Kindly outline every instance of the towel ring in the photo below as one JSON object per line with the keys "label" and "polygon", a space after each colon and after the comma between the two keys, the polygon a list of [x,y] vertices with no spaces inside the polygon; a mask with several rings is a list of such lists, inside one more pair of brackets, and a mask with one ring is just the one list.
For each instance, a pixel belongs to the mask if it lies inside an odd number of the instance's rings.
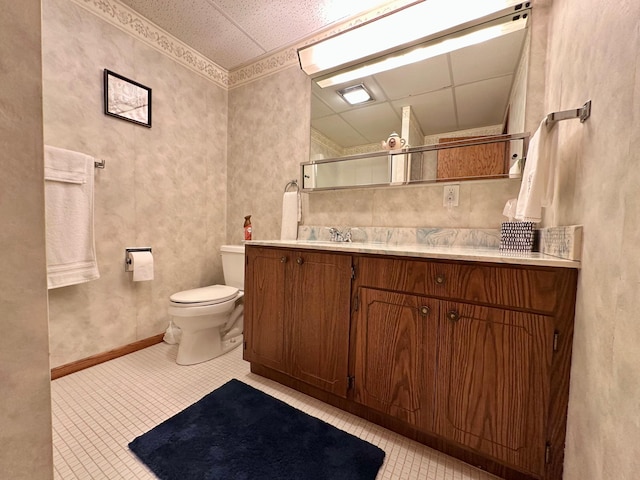
{"label": "towel ring", "polygon": [[293,180],[286,184],[284,191],[285,193],[288,191],[289,187],[294,187],[296,192],[300,193],[299,192],[299,186],[296,179]]}

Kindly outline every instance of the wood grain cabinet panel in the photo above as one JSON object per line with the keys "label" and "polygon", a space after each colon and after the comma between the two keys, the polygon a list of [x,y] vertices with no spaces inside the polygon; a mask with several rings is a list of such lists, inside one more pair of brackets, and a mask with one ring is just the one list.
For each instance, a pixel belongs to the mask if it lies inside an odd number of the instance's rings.
{"label": "wood grain cabinet panel", "polygon": [[[460,147],[438,150],[437,159],[437,179],[444,179],[472,177],[482,176],[487,177],[499,176],[508,172],[509,164],[507,153],[506,142],[494,143]],[[459,142],[466,139],[472,140],[479,137],[458,137],[456,138],[441,138],[438,143]]]}
{"label": "wood grain cabinet panel", "polygon": [[571,290],[570,278],[560,275],[552,269],[512,266],[489,266],[479,263],[452,262],[364,257],[358,260],[359,283],[363,285],[403,292],[447,298],[549,313],[555,311],[560,303]]}
{"label": "wood grain cabinet panel", "polygon": [[432,430],[436,355],[437,313],[434,309],[434,300],[416,296],[388,292],[376,289],[362,288],[359,292],[359,303],[356,319],[355,361],[354,376],[354,401],[383,412],[425,430]]}
{"label": "wood grain cabinet panel", "polygon": [[539,315],[451,302],[442,302],[439,323],[435,432],[443,437],[476,450],[525,471],[540,475],[544,472],[545,450],[547,442],[545,424],[548,413],[554,330],[550,318]]}
{"label": "wood grain cabinet panel", "polygon": [[285,249],[246,246],[245,303],[245,342],[244,359],[265,366],[342,397],[346,397],[348,382],[348,364],[350,303],[351,291],[351,256],[346,256]]}
{"label": "wood grain cabinet panel", "polygon": [[289,368],[286,348],[285,301],[287,294],[286,276],[287,266],[290,256],[287,252],[281,252],[273,249],[257,248],[246,248],[244,334],[245,340],[244,359],[251,362],[256,362],[282,372],[287,372]]}
{"label": "wood grain cabinet panel", "polygon": [[351,278],[351,257],[337,255],[307,252],[296,252],[295,262],[291,262],[291,282],[289,286],[291,305],[290,321],[291,331],[289,344],[291,369],[289,373],[296,378],[335,394],[345,396],[347,391]]}

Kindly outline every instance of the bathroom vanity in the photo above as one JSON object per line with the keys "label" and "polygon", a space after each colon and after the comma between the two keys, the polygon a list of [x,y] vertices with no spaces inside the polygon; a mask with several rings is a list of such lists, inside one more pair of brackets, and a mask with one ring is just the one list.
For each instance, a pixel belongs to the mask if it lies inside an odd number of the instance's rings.
{"label": "bathroom vanity", "polygon": [[467,249],[272,241],[246,244],[244,358],[251,363],[251,370],[507,479],[561,480],[562,473],[576,286],[579,263],[534,253],[508,255],[492,249]]}

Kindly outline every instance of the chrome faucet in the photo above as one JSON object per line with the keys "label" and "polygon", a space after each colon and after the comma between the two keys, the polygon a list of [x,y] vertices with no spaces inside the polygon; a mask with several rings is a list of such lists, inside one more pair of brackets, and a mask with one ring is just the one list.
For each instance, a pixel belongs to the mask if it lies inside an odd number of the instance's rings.
{"label": "chrome faucet", "polygon": [[351,229],[348,227],[345,231],[341,231],[333,226],[329,231],[330,235],[330,241],[335,242],[351,242],[352,238]]}

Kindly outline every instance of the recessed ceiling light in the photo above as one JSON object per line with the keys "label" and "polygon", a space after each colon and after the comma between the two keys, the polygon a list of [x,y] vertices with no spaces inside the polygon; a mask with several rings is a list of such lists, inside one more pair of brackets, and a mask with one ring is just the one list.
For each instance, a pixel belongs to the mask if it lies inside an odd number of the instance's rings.
{"label": "recessed ceiling light", "polygon": [[373,97],[363,84],[358,84],[336,91],[346,101],[351,105],[355,105],[375,100]]}

